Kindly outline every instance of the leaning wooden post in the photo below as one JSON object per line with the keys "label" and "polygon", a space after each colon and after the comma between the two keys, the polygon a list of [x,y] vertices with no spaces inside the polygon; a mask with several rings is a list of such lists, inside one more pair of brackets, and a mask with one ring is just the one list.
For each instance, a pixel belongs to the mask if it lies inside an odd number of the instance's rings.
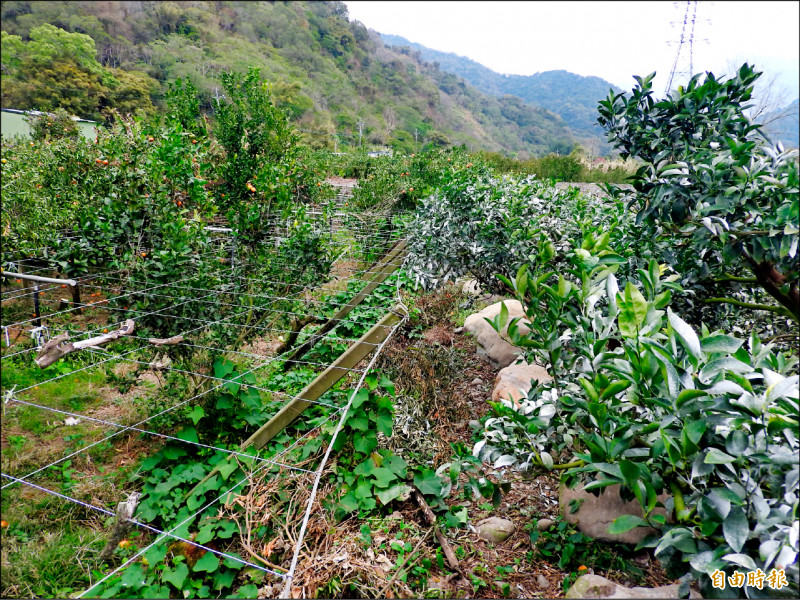
{"label": "leaning wooden post", "polygon": [[[243,450],[250,446],[260,449],[264,446],[302,413],[313,402],[317,400],[330,389],[386,339],[395,325],[407,316],[405,310],[397,305],[325,370],[321,373],[293,399],[288,402],[285,406],[239,446]],[[199,486],[219,472],[221,465],[236,456],[232,454],[215,466],[184,498],[190,497]]]}
{"label": "leaning wooden post", "polygon": [[118,504],[116,515],[116,520],[112,529],[108,542],[98,557],[98,561],[102,562],[110,559],[114,551],[121,541],[130,527],[130,523],[142,493],[137,492],[133,492],[127,500]]}

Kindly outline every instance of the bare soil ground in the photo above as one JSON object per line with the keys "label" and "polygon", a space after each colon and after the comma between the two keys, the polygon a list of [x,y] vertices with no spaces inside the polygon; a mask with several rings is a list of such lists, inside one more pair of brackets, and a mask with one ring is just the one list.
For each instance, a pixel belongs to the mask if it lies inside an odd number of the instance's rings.
{"label": "bare soil ground", "polygon": [[[313,514],[306,543],[309,553],[301,557],[292,597],[399,597],[564,598],[564,584],[591,570],[563,570],[536,555],[528,536],[533,519],[558,518],[558,475],[547,472],[524,476],[516,472],[506,475],[512,486],[496,509],[487,501],[450,496],[448,504],[462,504],[468,507],[469,527],[447,530],[447,537],[459,561],[461,575],[436,567],[439,545],[413,498],[400,504],[390,516],[365,520],[351,518],[341,523],[330,522],[322,505]],[[475,421],[486,415],[497,370],[476,355],[474,339],[453,331],[459,324],[456,314],[462,297],[451,287],[417,303],[422,310],[423,329],[401,331],[386,347],[376,368],[390,375],[397,386],[396,420],[408,407],[408,395],[412,393],[425,417],[409,421],[420,429],[388,441],[391,449],[413,462],[414,454],[408,455],[409,448],[429,457],[435,467],[453,458],[452,443],[472,448]],[[659,586],[669,582],[660,565],[645,552],[634,554],[631,549],[620,547],[618,552],[643,572],[639,579],[624,571],[596,571],[600,574],[625,585]],[[512,536],[499,545],[480,539],[471,526],[489,515],[509,519],[517,526]],[[434,566],[398,579],[396,575],[402,556],[391,544],[398,541],[410,544]],[[282,591],[277,581],[262,587],[260,597],[275,597]],[[322,490],[318,499],[335,490]]]}

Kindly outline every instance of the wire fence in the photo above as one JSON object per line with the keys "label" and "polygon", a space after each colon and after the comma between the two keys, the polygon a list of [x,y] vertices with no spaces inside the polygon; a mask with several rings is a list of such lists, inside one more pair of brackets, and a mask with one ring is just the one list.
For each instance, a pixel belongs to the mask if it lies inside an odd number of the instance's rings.
{"label": "wire fence", "polygon": [[[104,518],[116,516],[108,508],[50,485],[48,474],[97,448],[134,433],[156,446],[165,443],[211,451],[217,456],[236,461],[244,476],[214,492],[214,497],[172,527],[162,529],[132,517],[129,523],[155,536],[151,542],[88,587],[79,597],[96,595],[104,583],[165,539],[173,539],[258,570],[285,581],[284,595],[289,593],[321,478],[356,395],[385,344],[408,316],[397,289],[392,294],[376,294],[387,274],[402,266],[403,252],[391,253],[403,237],[402,228],[387,227],[385,218],[370,219],[341,209],[349,189],[336,198],[334,210],[320,210],[314,226],[326,231],[331,258],[329,276],[313,284],[255,275],[260,265],[246,255],[228,227],[213,227],[214,247],[202,258],[214,267],[209,273],[189,273],[175,281],[143,280],[131,283],[124,269],[98,269],[74,279],[93,301],[62,300],[62,284],[31,286],[7,280],[0,296],[4,336],[1,360],[30,366],[49,340],[67,334],[71,343],[92,341],[132,320],[135,333],[119,337],[106,347],[89,345],[58,361],[57,375],[24,385],[4,376],[2,386],[4,426],[21,409],[51,414],[59,422],[88,423],[100,432],[94,440],[32,468],[20,468],[28,463],[3,460],[3,492],[22,486],[79,506]],[[289,472],[304,473],[315,478],[289,569],[272,568],[193,540],[185,530],[186,525],[241,491],[266,472],[277,478]],[[299,399],[326,411],[293,431],[294,440],[273,455],[262,455],[250,448],[234,448],[161,430],[156,424],[233,385],[242,385],[257,392],[274,413]],[[166,380],[194,382],[186,394],[178,397],[162,394],[173,402],[136,420],[105,418],[67,406],[48,393],[57,385],[79,386],[85,372],[107,373],[126,365],[138,373],[159,373]],[[338,367],[346,394],[322,394],[316,399],[269,385],[269,374],[297,366],[318,375],[356,346],[364,347],[368,362]],[[276,249],[272,270],[290,273],[299,266],[279,253],[289,227],[276,226],[259,243]],[[235,376],[221,375],[182,359],[200,354],[235,359],[239,369]],[[333,427],[327,447],[311,465],[299,449],[326,426]],[[55,274],[44,250],[40,256],[18,260],[14,266],[28,274]],[[323,340],[338,352],[332,356],[294,355],[291,350]],[[167,345],[159,345],[147,333],[156,320],[178,333]],[[371,327],[383,329],[375,342],[343,333]],[[33,300],[44,309],[28,318],[20,312]],[[358,316],[347,312],[360,302],[371,309]],[[397,318],[386,326],[376,323],[380,314],[392,314]],[[270,351],[258,348],[265,340],[281,343]],[[374,258],[385,257],[377,271]]]}

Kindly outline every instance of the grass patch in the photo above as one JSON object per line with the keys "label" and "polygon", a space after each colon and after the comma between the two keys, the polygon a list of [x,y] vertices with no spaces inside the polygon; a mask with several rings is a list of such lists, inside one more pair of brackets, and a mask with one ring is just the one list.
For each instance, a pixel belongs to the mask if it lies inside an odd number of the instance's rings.
{"label": "grass patch", "polygon": [[30,517],[20,513],[20,508],[15,508],[7,516],[5,509],[9,504],[4,498],[3,518],[11,524],[3,536],[2,557],[2,598],[65,598],[73,592],[85,589],[90,584],[91,570],[99,568],[95,558],[105,543],[103,532],[94,527],[73,521],[70,514],[56,520]]}

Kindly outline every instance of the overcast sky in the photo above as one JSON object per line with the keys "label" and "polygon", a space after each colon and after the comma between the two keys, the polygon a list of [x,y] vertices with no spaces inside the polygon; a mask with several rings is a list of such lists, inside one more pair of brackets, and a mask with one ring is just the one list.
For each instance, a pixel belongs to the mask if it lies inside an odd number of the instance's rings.
{"label": "overcast sky", "polygon": [[[424,1],[347,1],[350,18],[381,33],[395,34],[433,49],[468,57],[500,73],[528,75],[549,70],[562,69],[585,76],[596,75],[628,91],[634,86],[633,75],[645,75],[657,70],[654,86],[656,93],[662,93],[675,61],[687,3],[666,1],[638,2],[538,2],[472,1],[450,2]],[[716,75],[727,73],[732,63],[749,62],[765,72],[765,77],[774,75],[790,101],[800,96],[800,2],[702,1],[697,3],[692,62],[694,72],[711,71]],[[683,53],[688,54],[688,45],[684,45]]]}

